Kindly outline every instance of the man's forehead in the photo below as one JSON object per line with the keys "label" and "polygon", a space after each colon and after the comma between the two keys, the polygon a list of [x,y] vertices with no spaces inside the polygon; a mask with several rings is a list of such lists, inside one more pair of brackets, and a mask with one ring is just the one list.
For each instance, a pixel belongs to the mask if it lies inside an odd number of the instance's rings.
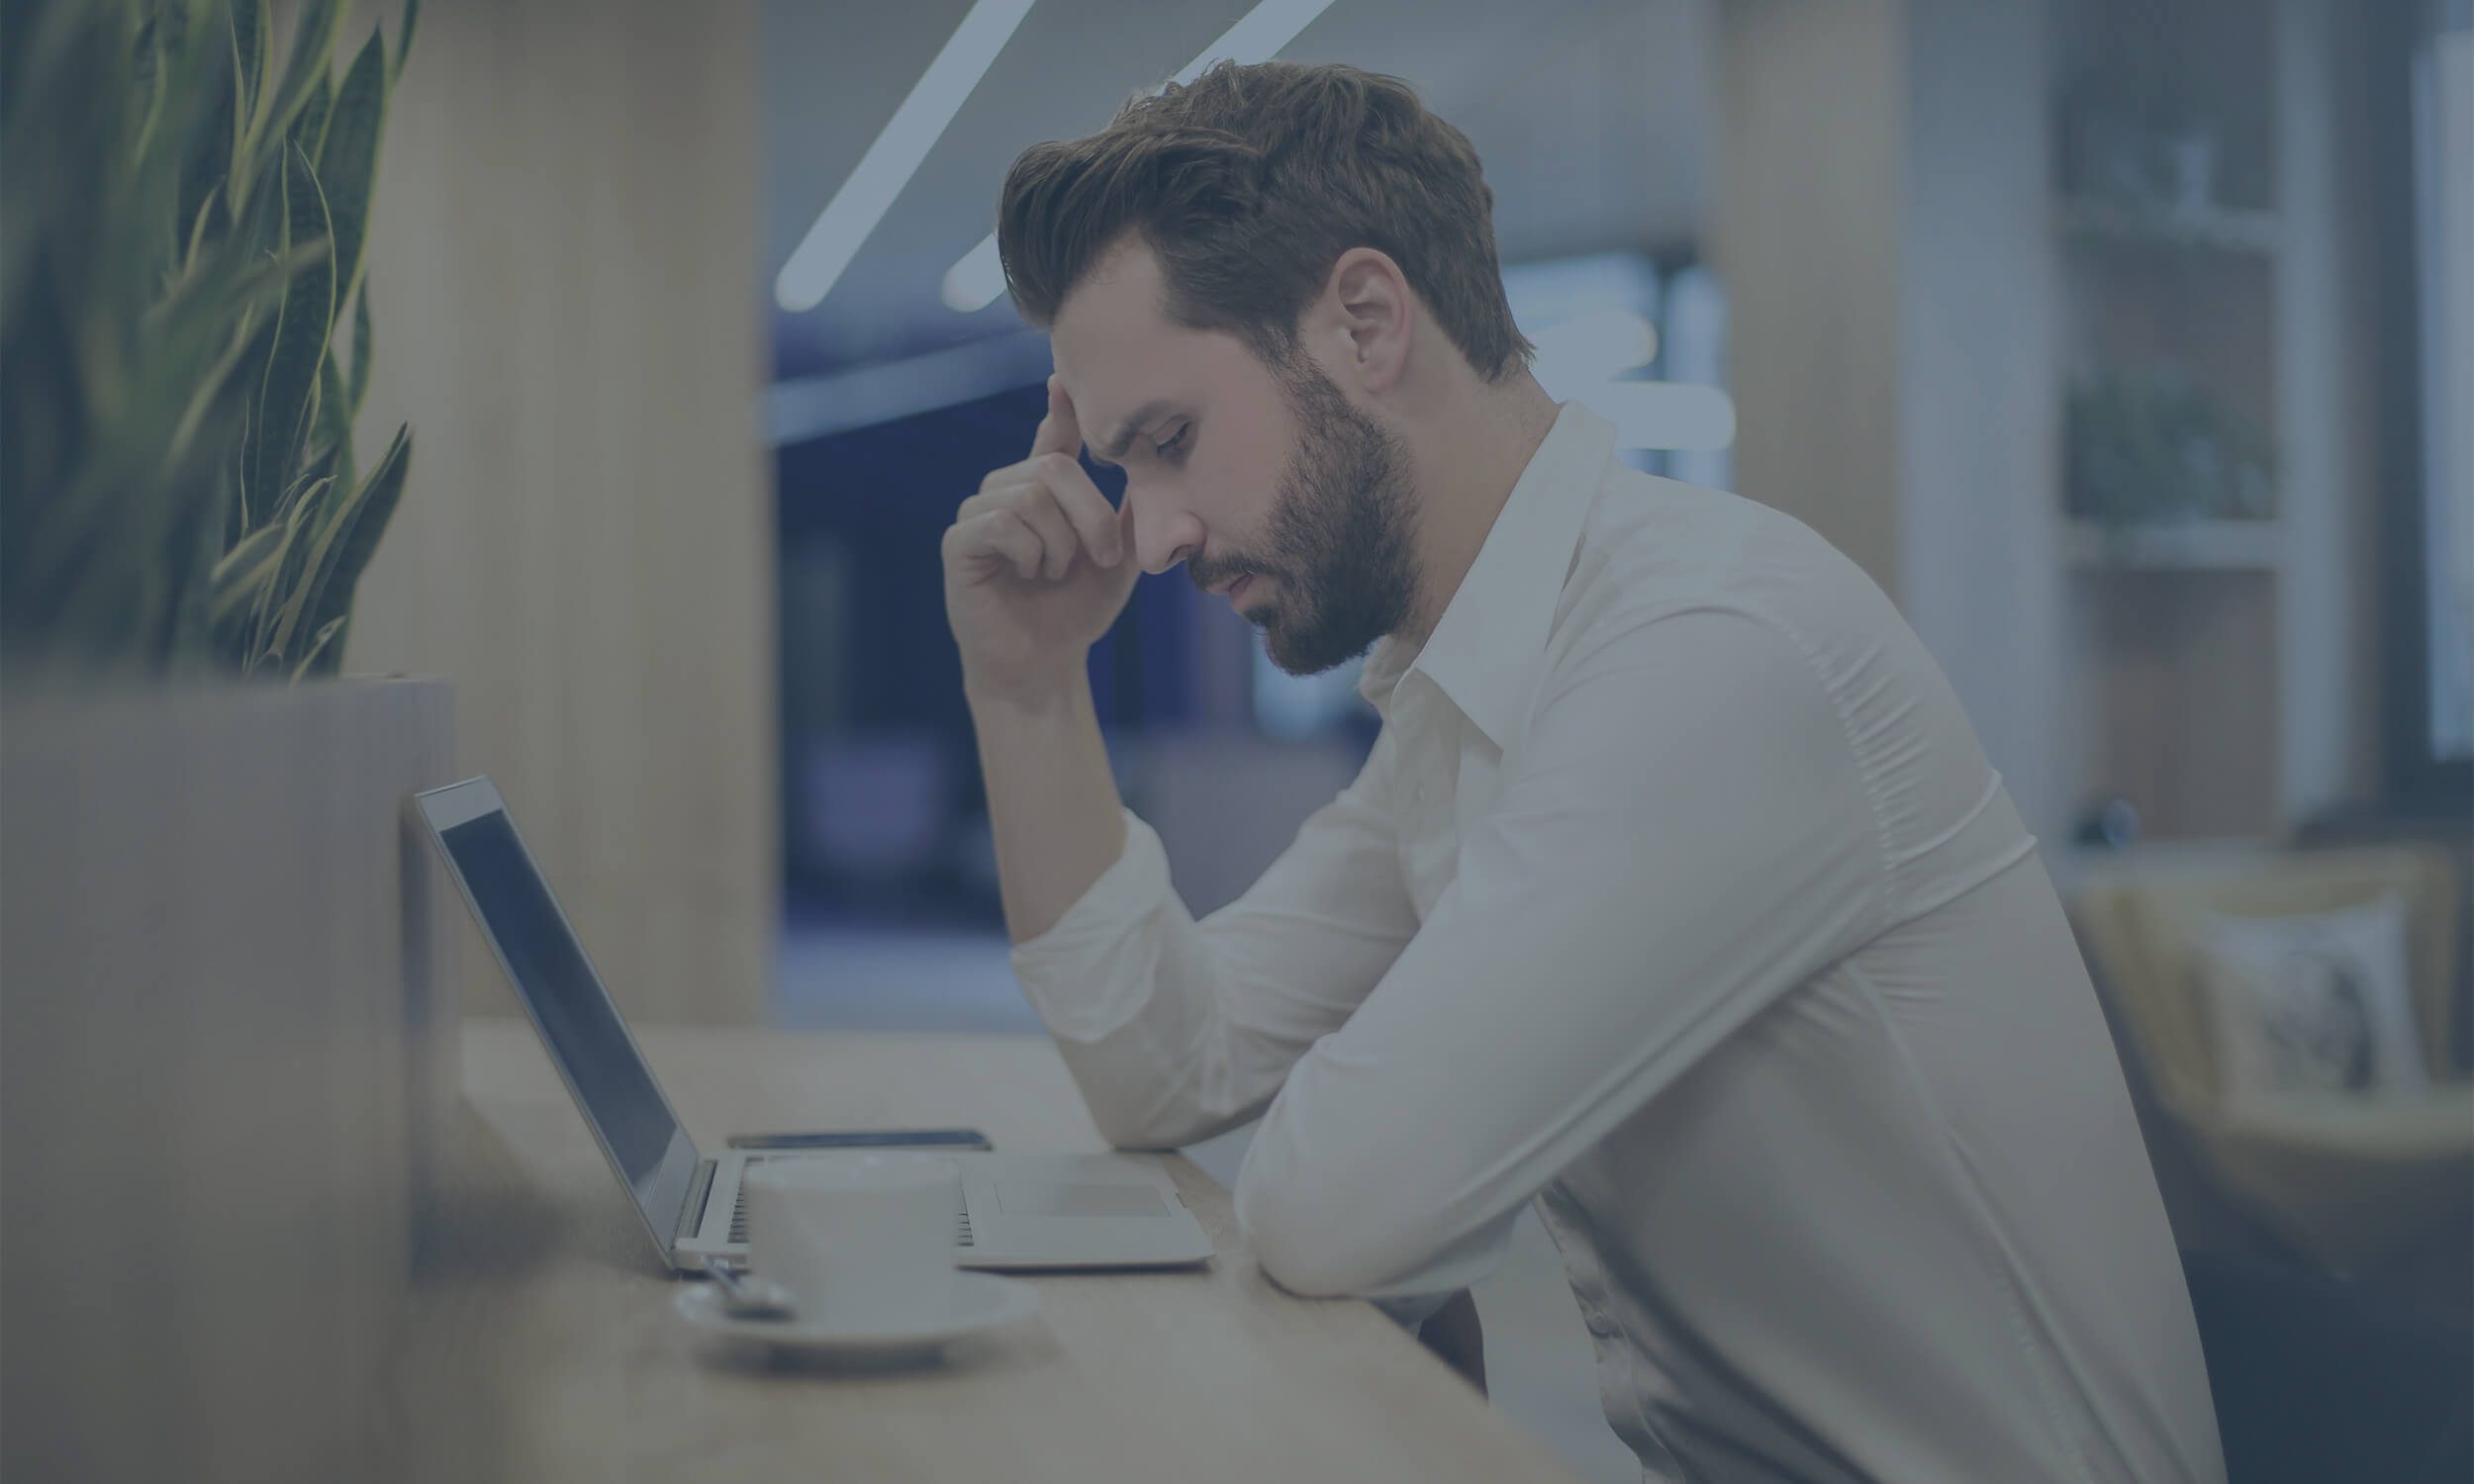
{"label": "man's forehead", "polygon": [[1139,387],[1177,352],[1180,329],[1161,309],[1156,269],[1145,248],[1141,262],[1131,262],[1122,250],[1110,254],[1066,297],[1051,327],[1051,343],[1057,370],[1091,433],[1094,414],[1104,411],[1112,415],[1125,410],[1114,405],[1119,388]]}
{"label": "man's forehead", "polygon": [[1074,407],[1082,435],[1093,454],[1104,460],[1114,460],[1123,450],[1117,446],[1144,421],[1175,397],[1170,387],[1162,381],[1128,373],[1123,368],[1107,367],[1088,375],[1078,375],[1061,351],[1057,357],[1058,377]]}
{"label": "man's forehead", "polygon": [[1208,337],[1166,325],[1153,336],[1110,335],[1103,343],[1077,342],[1060,333],[1051,341],[1059,380],[1074,407],[1083,436],[1094,453],[1113,458],[1126,432],[1136,431],[1165,406],[1184,406],[1200,401],[1212,386],[1216,369],[1211,347],[1196,343]]}
{"label": "man's forehead", "polygon": [[1146,409],[1162,405],[1198,406],[1215,394],[1239,387],[1254,366],[1251,353],[1234,333],[1190,328],[1170,318],[1164,308],[1163,283],[1156,255],[1147,243],[1131,238],[1102,256],[1091,274],[1068,295],[1050,328],[1053,362],[1067,396],[1073,401],[1082,433],[1093,451],[1106,455],[1111,442]]}

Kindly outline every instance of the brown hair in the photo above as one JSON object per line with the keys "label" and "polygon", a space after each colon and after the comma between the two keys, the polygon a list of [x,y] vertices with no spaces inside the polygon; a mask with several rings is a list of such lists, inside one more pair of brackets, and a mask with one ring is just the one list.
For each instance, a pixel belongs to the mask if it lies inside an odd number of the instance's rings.
{"label": "brown hair", "polygon": [[1388,254],[1449,338],[1487,381],[1498,381],[1526,365],[1534,348],[1515,326],[1504,292],[1491,224],[1493,198],[1474,149],[1460,130],[1428,112],[1405,81],[1346,65],[1274,62],[1245,65],[1222,61],[1188,84],[1130,100],[1097,135],[1034,145],[1015,159],[1002,186],[997,237],[1008,287],[1024,318],[1043,327],[1102,254],[1130,232],[1149,243],[1162,262],[1169,319],[1187,327],[1234,332],[1276,368],[1294,360],[1297,324],[1343,251],[1365,244]]}

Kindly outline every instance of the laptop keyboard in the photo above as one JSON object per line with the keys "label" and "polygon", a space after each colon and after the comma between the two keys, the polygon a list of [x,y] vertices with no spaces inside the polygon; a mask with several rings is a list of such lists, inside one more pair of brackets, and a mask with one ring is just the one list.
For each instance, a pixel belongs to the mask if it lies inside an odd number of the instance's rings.
{"label": "laptop keyboard", "polygon": [[[737,1191],[728,1231],[728,1242],[733,1245],[744,1245],[748,1240],[748,1218],[746,1187],[742,1183]],[[967,1208],[956,1211],[955,1245],[959,1248],[970,1248],[975,1245],[971,1223]]]}

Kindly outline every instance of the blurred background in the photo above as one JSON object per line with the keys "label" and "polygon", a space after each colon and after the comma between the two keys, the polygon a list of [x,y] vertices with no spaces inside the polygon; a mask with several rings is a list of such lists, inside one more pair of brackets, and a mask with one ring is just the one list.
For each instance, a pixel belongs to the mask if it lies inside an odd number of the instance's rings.
{"label": "blurred background", "polygon": [[[451,677],[456,766],[495,776],[624,1009],[638,1019],[802,1026],[1036,1031],[1007,968],[987,820],[940,592],[937,537],[985,470],[1020,458],[1041,410],[1048,346],[1009,307],[989,239],[999,181],[1026,144],[1100,129],[1120,101],[1207,58],[1338,60],[1403,77],[1484,161],[1511,302],[1549,389],[1613,417],[1636,468],[1734,490],[1807,520],[1882,583],[1951,677],[2082,929],[2183,1244],[2306,1269],[2461,1331],[2472,1317],[2467,851],[2474,818],[2474,20],[2468,0],[920,0],[906,4],[433,3],[388,115],[367,273],[383,335],[358,432],[367,449],[410,420],[421,455],[359,593],[345,669]],[[1290,679],[1181,572],[1148,579],[1090,664],[1117,777],[1198,915],[1234,897],[1359,766],[1374,736],[1351,672]],[[1598,1415],[1587,1347],[1543,1236],[1525,1230],[1520,1257],[1481,1295],[1500,1402],[1595,1477],[1638,1476]],[[2286,1042],[2411,1048],[2400,1065],[2338,1054],[2321,1113],[2261,1115],[2230,1031],[2237,1005]],[[457,913],[469,1003],[513,1009]],[[1244,1134],[1201,1152],[1226,1176]]]}

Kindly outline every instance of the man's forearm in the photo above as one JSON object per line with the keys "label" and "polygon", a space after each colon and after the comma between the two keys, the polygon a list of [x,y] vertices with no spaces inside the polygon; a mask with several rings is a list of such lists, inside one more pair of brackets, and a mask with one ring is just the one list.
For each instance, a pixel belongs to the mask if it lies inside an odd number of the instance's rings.
{"label": "man's forearm", "polygon": [[988,797],[1005,920],[1010,939],[1018,945],[1045,934],[1120,856],[1125,842],[1122,807],[1099,732],[1088,677],[1079,667],[1053,696],[1039,700],[969,696]]}

